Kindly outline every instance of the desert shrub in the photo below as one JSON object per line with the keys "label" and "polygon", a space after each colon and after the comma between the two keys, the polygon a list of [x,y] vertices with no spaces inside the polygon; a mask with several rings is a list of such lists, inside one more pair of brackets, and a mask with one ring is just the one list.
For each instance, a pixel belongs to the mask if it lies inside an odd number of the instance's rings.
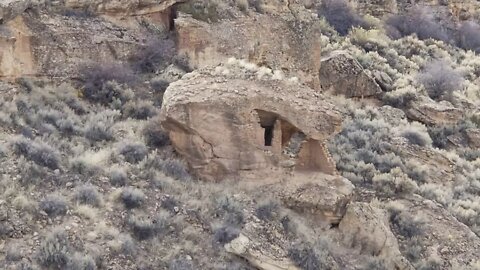
{"label": "desert shrub", "polygon": [[[206,22],[218,22],[220,19],[220,15],[217,9],[218,4],[214,1],[210,1],[192,0],[194,1],[189,1],[178,6],[178,11],[183,13],[190,14],[194,19]],[[257,1],[263,1],[261,0],[254,0]]]}
{"label": "desert shrub", "polygon": [[118,237],[120,244],[117,250],[115,251],[120,252],[125,255],[133,255],[136,253],[137,247],[137,246],[133,238],[128,234],[121,233]]}
{"label": "desert shrub", "polygon": [[214,216],[223,219],[226,224],[237,226],[241,226],[244,222],[243,206],[239,202],[229,195],[224,195],[226,196],[216,197],[215,199],[213,208]]}
{"label": "desert shrub", "polygon": [[[134,85],[135,81],[135,77],[130,69],[124,65],[116,63],[102,63],[104,64],[86,65],[81,66],[79,70],[81,80],[83,84],[83,97],[90,101],[100,103],[106,105],[117,99],[124,100],[128,98],[128,92],[121,85]],[[117,82],[115,83],[110,83],[108,82]]]}
{"label": "desert shrub", "polygon": [[454,124],[450,124],[431,126],[427,129],[428,133],[432,140],[434,146],[439,148],[444,149],[449,145],[449,141],[448,137],[454,135],[461,134],[459,135],[464,135],[467,129],[475,127],[475,124],[467,120],[462,120],[459,122]]}
{"label": "desert shrub", "polygon": [[444,269],[442,260],[436,255],[434,255],[429,257],[428,256],[427,260],[421,262],[416,265],[416,269],[421,270],[439,270]]}
{"label": "desert shrub", "polygon": [[350,32],[351,40],[352,44],[358,45],[363,48],[367,51],[378,51],[381,49],[388,47],[390,39],[383,33],[379,30],[376,29],[366,30],[362,28],[354,27]]}
{"label": "desert shrub", "polygon": [[142,101],[133,101],[127,102],[123,108],[122,107],[122,112],[125,117],[129,117],[135,119],[144,120],[152,117],[156,115],[157,114],[157,110],[156,109],[150,101],[140,100]]}
{"label": "desert shrub", "polygon": [[395,209],[389,208],[390,222],[397,232],[401,235],[407,238],[411,238],[423,235],[424,233],[424,229],[425,221],[421,217],[417,216],[413,216],[406,211],[399,211]]}
{"label": "desert shrub", "polygon": [[172,196],[168,196],[164,198],[163,198],[161,202],[161,207],[171,212],[175,212],[175,207],[177,207],[178,203],[176,199]]}
{"label": "desert shrub", "polygon": [[480,25],[473,21],[468,21],[463,23],[458,29],[457,34],[457,45],[462,48],[467,50],[471,50],[477,53],[480,53]]}
{"label": "desert shrub", "polygon": [[386,27],[387,33],[391,38],[396,39],[409,35],[416,34],[418,38],[422,40],[431,38],[447,42],[449,39],[448,33],[440,22],[436,21],[431,10],[425,7],[414,6],[404,14],[392,15],[386,22]]}
{"label": "desert shrub", "polygon": [[147,73],[154,73],[163,68],[171,62],[173,57],[175,53],[175,42],[171,39],[149,38],[145,44],[139,47],[135,53],[129,58],[132,64],[134,69],[140,72]]}
{"label": "desert shrub", "polygon": [[163,233],[166,231],[169,224],[168,220],[170,215],[162,212],[158,214],[153,217],[137,216],[132,216],[128,219],[128,223],[135,237],[140,240],[145,240],[153,237]]}
{"label": "desert shrub", "polygon": [[432,145],[432,140],[427,132],[413,125],[410,126],[405,128],[401,133],[402,136],[407,139],[407,141],[411,144],[421,146],[423,147]]}
{"label": "desert shrub", "polygon": [[343,0],[323,0],[318,11],[319,15],[325,18],[330,25],[341,35],[347,35],[349,31],[352,27],[365,27],[366,25],[365,21],[357,14],[354,11],[347,1]]}
{"label": "desert shrub", "polygon": [[335,268],[328,253],[328,242],[320,240],[313,245],[303,242],[292,245],[288,250],[288,256],[292,261],[296,265],[302,269],[308,270],[319,269],[333,269]]}
{"label": "desert shrub", "polygon": [[421,186],[420,187],[420,194],[424,197],[431,200],[435,201],[445,206],[447,206],[451,203],[453,198],[453,194],[441,186],[432,183],[428,183]]}
{"label": "desert shrub", "polygon": [[52,170],[60,168],[60,153],[55,149],[49,145],[44,143],[40,141],[33,141],[22,136],[14,139],[12,143],[14,151],[18,154],[22,155],[29,160],[30,160],[41,166],[43,166],[52,169]]}
{"label": "desert shrub", "polygon": [[194,267],[191,261],[186,259],[187,258],[174,258],[169,264],[168,270],[193,270],[194,268]]}
{"label": "desert shrub", "polygon": [[161,79],[151,80],[150,86],[155,93],[164,93],[166,89],[167,89],[170,83],[167,81]]}
{"label": "desert shrub", "polygon": [[255,211],[255,215],[260,219],[266,221],[271,220],[276,216],[278,209],[278,204],[272,201],[268,201],[261,204],[257,207]]}
{"label": "desert shrub", "polygon": [[382,194],[389,196],[393,196],[397,194],[403,195],[408,194],[415,192],[418,188],[417,184],[413,181],[405,174],[404,174],[400,168],[394,168],[388,173],[384,173],[375,175],[372,180],[375,190]]}
{"label": "desert shrub", "polygon": [[99,206],[101,202],[101,196],[99,192],[98,193],[97,188],[92,185],[88,184],[84,184],[76,188],[75,194],[74,197],[77,202],[81,204],[88,204],[94,206]]}
{"label": "desert shrub", "polygon": [[407,258],[411,261],[418,261],[421,257],[423,252],[425,251],[424,244],[418,237],[414,237],[410,239],[409,239],[406,245],[406,248],[405,253]]}
{"label": "desert shrub", "polygon": [[79,175],[86,176],[93,176],[100,173],[102,170],[101,166],[95,162],[92,162],[92,161],[88,155],[87,156],[83,156],[75,157],[70,160],[70,171]]}
{"label": "desert shrub", "polygon": [[457,154],[458,152],[459,156],[468,161],[474,161],[480,158],[480,150],[478,149],[472,149],[467,147],[465,148],[461,148],[457,149]]}
{"label": "desert shrub", "polygon": [[44,267],[48,269],[65,269],[70,260],[71,252],[71,247],[68,239],[68,235],[63,230],[55,229],[54,231],[47,235],[43,242],[39,246],[36,257],[39,264]]}
{"label": "desert shrub", "polygon": [[178,180],[190,180],[191,178],[190,173],[189,175],[188,171],[185,166],[181,161],[174,159],[167,159],[162,162],[161,165],[160,169],[168,176],[172,177]]}
{"label": "desert shrub", "polygon": [[235,0],[235,2],[238,8],[243,12],[247,12],[249,7],[249,4],[248,0]]}
{"label": "desert shrub", "polygon": [[170,144],[168,133],[164,130],[160,124],[160,120],[157,118],[153,118],[146,124],[144,129],[143,130],[143,134],[145,138],[145,140],[148,146],[155,147],[162,147],[167,145]]}
{"label": "desert shrub", "polygon": [[122,192],[120,196],[121,201],[122,201],[126,208],[130,209],[140,207],[144,202],[146,198],[146,197],[142,191],[138,189],[130,188],[130,187],[122,190]]}
{"label": "desert shrub", "polygon": [[418,76],[418,80],[425,88],[428,94],[431,98],[436,100],[441,99],[452,100],[452,95],[455,90],[460,90],[463,86],[464,80],[461,74],[453,69],[452,69],[450,65],[441,60],[437,60],[427,64],[420,74]]}
{"label": "desert shrub", "polygon": [[443,149],[447,147],[449,143],[448,138],[450,136],[456,133],[457,132],[455,127],[451,126],[432,126],[428,128],[428,130],[429,136],[432,138],[433,146],[439,148]]}
{"label": "desert shrub", "polygon": [[416,91],[413,87],[411,88],[403,88],[383,94],[382,100],[386,103],[385,104],[398,108],[403,109],[409,106],[409,104],[413,101],[417,99],[417,95]]}
{"label": "desert shrub", "polygon": [[122,186],[126,185],[128,181],[128,177],[127,173],[124,169],[118,168],[112,168],[110,171],[110,175],[109,180],[110,178],[110,183],[115,186]]}
{"label": "desert shrub", "polygon": [[223,245],[230,242],[239,236],[240,232],[240,231],[237,227],[227,224],[224,225],[219,227],[214,230],[214,243],[218,244]]}
{"label": "desert shrub", "polygon": [[405,168],[404,172],[408,175],[408,177],[418,183],[425,183],[427,179],[428,175],[428,166],[424,165],[419,165],[416,161],[412,160],[408,160],[405,164]]}
{"label": "desert shrub", "polygon": [[370,270],[388,270],[388,268],[384,260],[380,258],[376,257],[370,257],[364,265],[359,269]]}
{"label": "desert shrub", "polygon": [[23,257],[22,251],[19,245],[17,244],[11,244],[7,246],[5,250],[5,259],[7,262],[11,262],[20,261]]}
{"label": "desert shrub", "polygon": [[38,165],[32,161],[28,161],[24,159],[23,160],[21,159],[22,163],[23,163],[21,167],[20,176],[19,182],[23,185],[37,184],[39,183],[48,176],[48,168]]}
{"label": "desert shrub", "polygon": [[112,127],[115,122],[119,116],[119,112],[112,110],[106,110],[101,113],[97,114],[92,114],[88,119],[84,129],[84,136],[89,140],[93,142],[106,141],[112,140],[114,136],[113,135]]}
{"label": "desert shrub", "polygon": [[391,144],[391,131],[392,127],[384,121],[381,115],[374,111],[366,111],[358,110],[350,121],[346,121],[341,132],[330,142],[329,148],[336,162],[337,168],[342,174],[356,184],[361,184],[368,185],[372,183],[372,178],[379,173],[388,173],[393,169],[397,167],[403,170],[405,166],[401,157],[396,154],[394,149]]}
{"label": "desert shrub", "polygon": [[137,163],[144,159],[147,155],[148,151],[147,147],[142,143],[133,143],[128,142],[121,144],[119,148],[119,153],[124,157],[127,162],[132,163]]}
{"label": "desert shrub", "polygon": [[79,253],[74,253],[71,257],[67,265],[67,269],[70,270],[96,270],[97,268],[94,260],[91,256]]}
{"label": "desert shrub", "polygon": [[41,210],[42,210],[50,216],[53,217],[63,215],[65,215],[67,211],[68,207],[68,205],[66,199],[62,196],[54,194],[50,194],[40,201],[39,206]]}

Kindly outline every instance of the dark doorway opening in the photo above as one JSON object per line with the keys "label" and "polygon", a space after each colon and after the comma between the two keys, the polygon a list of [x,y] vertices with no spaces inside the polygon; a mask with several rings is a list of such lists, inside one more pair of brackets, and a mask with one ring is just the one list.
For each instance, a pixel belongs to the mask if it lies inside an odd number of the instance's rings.
{"label": "dark doorway opening", "polygon": [[259,123],[264,133],[264,146],[271,146],[274,144],[273,143],[275,124],[277,120],[277,115],[273,113],[265,111],[260,110],[256,110],[259,118]]}
{"label": "dark doorway opening", "polygon": [[267,146],[272,146],[273,135],[274,127],[273,125],[271,126],[262,126],[263,129],[264,127],[264,145]]}
{"label": "dark doorway opening", "polygon": [[171,31],[175,31],[175,19],[177,19],[178,18],[177,9],[176,5],[174,5],[170,7],[169,22],[169,30]]}

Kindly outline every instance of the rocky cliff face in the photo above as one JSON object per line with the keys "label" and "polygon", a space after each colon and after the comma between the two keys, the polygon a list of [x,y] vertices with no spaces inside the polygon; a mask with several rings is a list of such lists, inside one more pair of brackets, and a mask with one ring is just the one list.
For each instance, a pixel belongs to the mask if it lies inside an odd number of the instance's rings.
{"label": "rocky cliff face", "polygon": [[67,0],[61,1],[7,0],[0,2],[0,196],[0,269],[450,269],[477,269],[480,261],[479,154],[480,50],[477,1],[364,1],[236,0],[216,1],[194,0]]}

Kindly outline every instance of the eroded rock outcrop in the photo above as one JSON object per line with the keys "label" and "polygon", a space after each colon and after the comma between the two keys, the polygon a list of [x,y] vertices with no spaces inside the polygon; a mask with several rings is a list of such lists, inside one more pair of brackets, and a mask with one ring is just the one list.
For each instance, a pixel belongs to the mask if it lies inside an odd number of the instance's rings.
{"label": "eroded rock outcrop", "polygon": [[[239,172],[244,171],[260,170],[273,167],[281,167],[304,171],[314,171],[335,174],[335,166],[323,142],[335,133],[340,126],[341,120],[340,115],[334,106],[310,88],[291,82],[276,79],[271,70],[239,61],[232,61],[228,65],[204,69],[188,74],[181,80],[170,85],[164,96],[162,111],[162,124],[169,133],[171,141],[179,153],[185,157],[195,172],[204,179],[220,180],[226,177],[237,177]],[[237,70],[239,65],[243,65],[241,70]]]}
{"label": "eroded rock outcrop", "polygon": [[463,116],[463,110],[456,108],[448,102],[444,101],[438,102],[434,102],[426,98],[423,98],[412,103],[406,111],[406,116],[410,119],[421,122],[427,125],[433,125],[450,124],[458,122]]}
{"label": "eroded rock outcrop", "polygon": [[[234,15],[236,19],[228,20],[222,20],[215,23],[207,23],[203,21],[194,19],[191,15],[179,13],[175,23],[175,28],[178,33],[180,51],[188,55],[193,66],[200,67],[220,64],[230,57],[235,57],[239,59],[247,59],[253,63],[282,71],[287,74],[291,74],[315,88],[319,87],[318,75],[321,53],[320,31],[321,25],[314,11],[306,9],[303,1],[265,1],[265,10],[263,14],[252,12],[247,14],[239,13]],[[236,12],[232,9],[227,12]]]}
{"label": "eroded rock outcrop", "polygon": [[346,244],[354,247],[361,248],[361,252],[383,258],[389,269],[413,269],[409,262],[401,254],[395,235],[391,232],[385,212],[367,203],[361,203],[357,202],[349,205],[343,218],[339,225],[339,229],[343,236]]}
{"label": "eroded rock outcrop", "polygon": [[363,97],[374,96],[382,92],[380,86],[376,83],[375,79],[368,75],[359,63],[345,51],[335,51],[321,59],[321,63],[320,74],[319,72],[321,86],[323,91],[327,91],[339,95],[344,95],[347,97]]}
{"label": "eroded rock outcrop", "polygon": [[[152,1],[148,0],[128,1],[98,0],[71,0],[64,2],[50,2],[27,0],[9,1],[0,3],[0,76],[12,80],[24,76],[74,77],[78,68],[81,64],[89,61],[110,63],[116,61],[125,61],[138,46],[144,42],[147,34],[140,25],[138,16],[159,28],[167,30],[173,26],[173,20],[175,16],[173,5],[183,0]],[[31,13],[27,10],[36,10]]]}
{"label": "eroded rock outcrop", "polygon": [[[287,258],[285,254],[279,257],[271,254],[264,254],[268,251],[262,248],[259,249],[259,243],[250,240],[246,235],[240,234],[237,238],[233,240],[229,243],[225,245],[225,249],[229,252],[245,259],[253,266],[259,269],[264,270],[297,270],[301,269],[294,265],[292,261]],[[276,248],[281,250],[281,248],[277,247]]]}

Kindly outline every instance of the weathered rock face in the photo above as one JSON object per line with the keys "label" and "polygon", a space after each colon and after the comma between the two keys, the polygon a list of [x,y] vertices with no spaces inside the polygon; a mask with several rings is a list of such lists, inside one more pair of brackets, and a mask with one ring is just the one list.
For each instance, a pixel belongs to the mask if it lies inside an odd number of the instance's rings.
{"label": "weathered rock face", "polygon": [[380,87],[373,78],[368,75],[357,61],[347,53],[343,51],[333,51],[330,55],[326,56],[321,59],[321,66],[319,75],[321,86],[323,91],[327,91],[339,95],[344,95],[347,97],[365,97],[377,95],[382,91]]}
{"label": "weathered rock face", "polygon": [[290,260],[285,256],[280,258],[265,253],[265,249],[259,248],[259,243],[250,240],[246,235],[240,234],[237,238],[233,240],[229,243],[225,245],[226,251],[241,257],[245,259],[252,265],[261,270],[298,270],[300,269]]}
{"label": "weathered rock face", "polygon": [[401,254],[395,235],[391,232],[386,215],[382,210],[374,207],[367,203],[354,203],[349,205],[343,218],[339,225],[339,230],[344,236],[345,243],[354,247],[361,244],[361,252],[374,255],[383,258],[388,265],[388,269],[414,269],[406,259]]}
{"label": "weathered rock face", "polygon": [[288,74],[299,77],[302,81],[315,88],[319,87],[318,80],[318,72],[321,54],[320,33],[320,24],[313,11],[305,9],[304,4],[293,3],[298,1],[278,1],[267,1],[268,11],[263,14],[252,12],[247,15],[240,13],[235,15],[235,20],[223,20],[216,23],[206,23],[192,18],[191,16],[179,13],[179,17],[175,22],[175,28],[178,33],[180,51],[189,56],[193,66],[202,67],[222,63],[229,57],[235,57],[239,59],[246,59],[250,62],[273,69],[281,70]]}
{"label": "weathered rock face", "polygon": [[415,102],[411,103],[409,108],[406,110],[406,114],[409,119],[415,120],[423,123],[429,125],[438,125],[442,124],[455,123],[459,121],[463,116],[462,110],[456,108],[449,103],[444,101],[442,102],[433,102],[426,99],[422,99]]}
{"label": "weathered rock face", "polygon": [[[271,167],[288,167],[305,171],[318,171],[330,174],[335,173],[335,167],[323,142],[339,129],[341,121],[339,114],[331,104],[313,90],[295,83],[289,83],[282,80],[275,80],[271,72],[264,68],[256,69],[254,65],[231,61],[230,65],[196,71],[187,75],[181,80],[170,85],[164,96],[162,111],[162,124],[169,133],[171,141],[179,153],[185,157],[191,166],[201,177],[212,180],[220,180],[225,177],[236,177],[240,171],[247,171],[265,169]],[[243,65],[241,72],[236,70],[239,65]]]}
{"label": "weathered rock face", "polygon": [[[86,62],[102,62],[125,61],[144,39],[146,35],[137,21],[138,16],[159,28],[169,29],[173,25],[174,11],[173,5],[181,0],[152,1],[148,0],[135,1],[91,0],[70,0],[63,3],[52,2],[47,5],[42,1],[16,1],[10,0],[0,4],[0,76],[12,80],[24,76],[39,76],[64,77],[75,76],[78,66]],[[104,17],[96,17],[82,18],[82,16],[70,15],[66,12],[71,10],[87,11]],[[27,12],[28,8],[37,10],[34,12]]]}
{"label": "weathered rock face", "polygon": [[473,148],[480,148],[480,129],[467,129],[466,132],[466,138],[467,136],[469,146]]}
{"label": "weathered rock face", "polygon": [[442,16],[451,16],[456,19],[461,20],[469,20],[478,16],[479,12],[479,2],[474,0],[451,0],[447,1],[439,0],[418,0],[414,1],[408,0],[375,0],[371,1],[367,0],[348,0],[356,10],[362,14],[368,14],[379,17],[387,17],[393,14],[400,13],[417,5],[430,7],[434,14]]}
{"label": "weathered rock face", "polygon": [[66,0],[64,5],[68,8],[72,8],[89,9],[99,14],[124,15],[132,16],[133,15],[143,15],[152,13],[163,12],[176,3],[181,2],[185,2],[186,0],[124,0]]}
{"label": "weathered rock face", "polygon": [[381,17],[386,16],[397,13],[398,9],[396,0],[373,0],[375,1],[367,0],[349,0],[353,7],[362,14],[369,14],[373,16]]}
{"label": "weathered rock face", "polygon": [[17,17],[14,19],[9,21],[6,26],[3,26],[3,31],[0,31],[0,77],[15,77],[20,74],[27,75],[35,74],[37,69],[35,65],[35,61],[32,48],[32,41],[34,37],[32,31],[27,26],[23,18],[21,17]]}
{"label": "weathered rock face", "polygon": [[285,206],[298,212],[307,215],[315,216],[315,220],[320,224],[328,226],[332,224],[338,224],[342,218],[353,193],[354,187],[348,180],[340,176],[332,176],[309,172],[305,173],[298,172],[289,176],[287,181],[280,183],[275,183],[268,185],[264,192],[272,193],[274,197],[283,202]]}

